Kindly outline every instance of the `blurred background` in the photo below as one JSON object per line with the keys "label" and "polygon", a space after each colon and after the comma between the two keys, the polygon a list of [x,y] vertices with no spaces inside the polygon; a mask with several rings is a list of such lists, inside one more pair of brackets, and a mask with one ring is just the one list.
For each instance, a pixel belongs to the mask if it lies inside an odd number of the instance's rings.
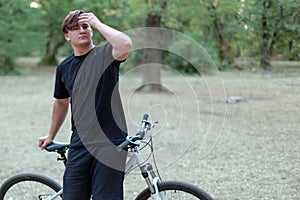
{"label": "blurred background", "polygon": [[[175,0],[93,0],[86,1],[80,0],[61,1],[55,0],[14,0],[8,1],[0,0],[0,74],[15,74],[20,72],[24,66],[24,60],[18,65],[16,61],[21,57],[31,58],[34,63],[40,66],[56,66],[60,59],[71,52],[70,46],[65,41],[60,27],[63,20],[70,10],[80,9],[89,12],[95,13],[101,21],[122,31],[143,27],[162,27],[178,31],[190,37],[204,47],[217,65],[222,70],[236,68],[240,69],[247,68],[261,68],[267,70],[278,67],[300,67],[297,63],[288,61],[299,61],[300,44],[299,9],[299,1],[295,0],[280,1],[276,0],[191,0],[187,1]],[[198,72],[192,65],[169,52],[161,51],[161,63],[166,63],[182,73],[193,73]],[[136,63],[143,62],[144,56],[139,51],[131,55]],[[96,44],[103,40],[100,35],[95,35],[94,40]],[[181,46],[190,44],[177,44]],[[197,60],[197,54],[194,59]]]}

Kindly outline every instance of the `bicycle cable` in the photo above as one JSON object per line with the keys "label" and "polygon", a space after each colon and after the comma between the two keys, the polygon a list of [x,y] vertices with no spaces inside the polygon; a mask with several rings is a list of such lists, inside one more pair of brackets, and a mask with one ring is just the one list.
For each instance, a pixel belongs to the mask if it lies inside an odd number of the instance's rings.
{"label": "bicycle cable", "polygon": [[154,151],[154,147],[152,139],[152,132],[150,129],[150,134],[151,142],[150,146],[151,150],[152,154],[151,152],[152,156],[154,165],[157,173],[160,180],[162,181],[161,175],[160,175],[157,164]]}
{"label": "bicycle cable", "polygon": [[[140,151],[147,147],[147,145],[150,149],[150,152],[148,156],[148,158],[147,156],[142,164],[146,163],[150,158],[153,153],[153,150],[151,146],[152,140],[152,138],[150,138],[147,142],[145,141],[139,141],[144,144],[140,149],[139,147],[139,151]],[[130,169],[130,171],[132,171],[139,167],[137,164],[136,166]]]}

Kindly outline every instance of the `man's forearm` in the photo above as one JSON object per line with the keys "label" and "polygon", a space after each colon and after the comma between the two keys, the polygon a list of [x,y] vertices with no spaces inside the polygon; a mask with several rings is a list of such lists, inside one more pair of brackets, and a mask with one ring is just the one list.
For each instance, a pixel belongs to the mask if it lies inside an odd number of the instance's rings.
{"label": "man's forearm", "polygon": [[78,24],[80,24],[86,22],[90,24],[92,28],[93,28],[99,31],[102,36],[112,45],[113,49],[112,54],[114,58],[118,60],[122,60],[126,59],[127,56],[131,49],[132,43],[131,39],[125,34],[103,23],[92,13],[82,13],[78,18]]}
{"label": "man's forearm", "polygon": [[113,54],[114,58],[119,59],[121,58],[119,57],[124,57],[124,55],[128,55],[131,49],[132,43],[131,39],[125,34],[105,24],[100,22],[95,27],[112,46],[113,48]]}
{"label": "man's forearm", "polygon": [[69,105],[65,103],[62,103],[56,100],[53,105],[52,118],[52,119],[49,132],[49,138],[50,136],[53,140],[54,139],[57,133],[64,121],[67,114]]}

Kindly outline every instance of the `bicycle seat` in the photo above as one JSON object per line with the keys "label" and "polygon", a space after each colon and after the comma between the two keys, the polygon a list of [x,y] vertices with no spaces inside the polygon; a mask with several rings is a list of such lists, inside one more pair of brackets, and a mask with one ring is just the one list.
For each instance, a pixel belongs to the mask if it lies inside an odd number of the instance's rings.
{"label": "bicycle seat", "polygon": [[70,144],[68,143],[54,142],[50,144],[45,148],[48,152],[58,151],[69,148]]}

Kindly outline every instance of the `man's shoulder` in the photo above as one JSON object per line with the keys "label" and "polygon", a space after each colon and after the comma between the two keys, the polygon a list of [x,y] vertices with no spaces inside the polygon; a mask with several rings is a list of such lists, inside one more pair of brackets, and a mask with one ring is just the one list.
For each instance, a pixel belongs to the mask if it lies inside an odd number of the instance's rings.
{"label": "man's shoulder", "polygon": [[75,57],[73,53],[71,54],[64,59],[63,60],[58,66],[58,68],[60,68],[70,63],[74,58]]}
{"label": "man's shoulder", "polygon": [[95,50],[100,51],[105,51],[110,50],[111,52],[112,47],[110,43],[108,42],[104,42],[106,43],[102,43],[96,46],[95,45]]}

